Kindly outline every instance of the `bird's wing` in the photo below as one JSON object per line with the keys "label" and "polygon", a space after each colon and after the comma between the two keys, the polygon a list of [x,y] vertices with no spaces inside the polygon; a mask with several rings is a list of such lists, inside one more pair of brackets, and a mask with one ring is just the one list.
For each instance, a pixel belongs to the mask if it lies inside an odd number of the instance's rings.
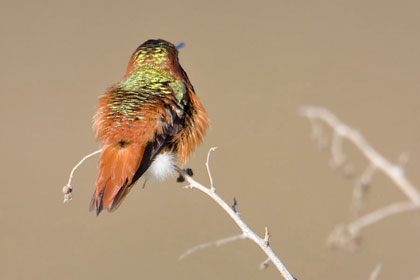
{"label": "bird's wing", "polygon": [[[105,208],[110,211],[117,209],[132,187],[135,182],[142,176],[162,149],[166,146],[173,136],[177,134],[180,128],[181,119],[170,106],[169,107],[162,103],[143,111],[146,112],[144,120],[140,119],[135,122],[129,128],[122,126],[116,128],[113,122],[107,116],[106,108],[102,113],[100,109],[94,120],[95,126],[107,127],[108,129],[101,139],[104,144],[103,151],[99,160],[99,165],[100,169],[96,185],[96,189],[93,195],[90,205],[90,210],[96,210],[97,216]],[[104,105],[109,104],[108,96],[104,96]],[[127,139],[122,141],[119,139]]]}
{"label": "bird's wing", "polygon": [[170,141],[178,132],[180,128],[180,124],[181,120],[171,109],[167,108],[167,113],[171,115],[172,120],[171,123],[164,126],[162,133],[157,133],[155,136],[153,141],[148,142],[144,150],[141,160],[140,164],[133,177],[130,184],[125,184],[125,186],[121,187],[114,199],[109,209],[111,211],[116,210],[122,201],[131,189],[134,184],[145,172],[150,166],[155,158],[161,151]]}

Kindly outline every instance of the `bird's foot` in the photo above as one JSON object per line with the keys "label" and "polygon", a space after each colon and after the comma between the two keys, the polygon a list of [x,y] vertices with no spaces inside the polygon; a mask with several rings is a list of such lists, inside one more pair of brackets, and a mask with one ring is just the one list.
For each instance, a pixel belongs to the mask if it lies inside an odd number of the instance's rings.
{"label": "bird's foot", "polygon": [[[191,168],[184,168],[186,169],[182,169],[187,175],[192,176],[193,176],[193,172]],[[177,182],[180,182],[181,183],[185,181],[185,178],[181,175],[179,175],[178,179],[177,177]]]}

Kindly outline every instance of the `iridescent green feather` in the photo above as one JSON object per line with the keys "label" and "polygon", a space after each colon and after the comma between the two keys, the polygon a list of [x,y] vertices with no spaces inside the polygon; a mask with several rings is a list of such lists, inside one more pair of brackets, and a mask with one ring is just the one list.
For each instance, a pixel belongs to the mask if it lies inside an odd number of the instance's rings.
{"label": "iridescent green feather", "polygon": [[141,114],[142,108],[148,104],[156,104],[160,98],[170,97],[168,99],[173,99],[179,109],[185,105],[186,87],[183,81],[177,80],[171,72],[164,65],[170,63],[169,59],[168,48],[173,46],[163,44],[151,47],[145,46],[138,49],[134,55],[133,67],[126,77],[116,85],[114,89],[110,92],[111,102],[108,106],[110,110],[108,117],[116,120],[116,125],[121,125],[122,120],[129,122],[145,118]]}

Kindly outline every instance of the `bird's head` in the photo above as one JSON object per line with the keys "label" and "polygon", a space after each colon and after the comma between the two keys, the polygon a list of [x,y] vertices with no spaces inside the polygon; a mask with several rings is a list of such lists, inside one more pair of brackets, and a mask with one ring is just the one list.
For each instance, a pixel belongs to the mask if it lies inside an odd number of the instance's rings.
{"label": "bird's head", "polygon": [[149,40],[140,45],[133,54],[128,65],[126,73],[120,83],[121,86],[128,90],[135,90],[146,85],[177,80],[176,84],[181,92],[185,92],[185,86],[193,91],[194,91],[193,87],[190,82],[187,75],[180,65],[178,58],[178,49],[171,43],[161,39]]}
{"label": "bird's head", "polygon": [[139,46],[133,54],[129,63],[129,67],[151,68],[156,68],[156,67],[168,70],[174,70],[170,68],[173,68],[179,66],[178,57],[178,51],[175,46],[171,43],[167,41],[161,39],[153,40],[153,39],[145,42]]}

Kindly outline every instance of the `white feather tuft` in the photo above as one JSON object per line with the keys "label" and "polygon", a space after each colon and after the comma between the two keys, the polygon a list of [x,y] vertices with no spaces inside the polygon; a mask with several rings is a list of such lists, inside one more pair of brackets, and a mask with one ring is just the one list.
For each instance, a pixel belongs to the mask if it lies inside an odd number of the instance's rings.
{"label": "white feather tuft", "polygon": [[156,157],[148,169],[145,173],[145,179],[154,179],[159,181],[163,181],[164,180],[175,173],[175,170],[174,165],[176,164],[174,155],[173,154],[168,152],[164,152],[164,153],[157,155]]}

